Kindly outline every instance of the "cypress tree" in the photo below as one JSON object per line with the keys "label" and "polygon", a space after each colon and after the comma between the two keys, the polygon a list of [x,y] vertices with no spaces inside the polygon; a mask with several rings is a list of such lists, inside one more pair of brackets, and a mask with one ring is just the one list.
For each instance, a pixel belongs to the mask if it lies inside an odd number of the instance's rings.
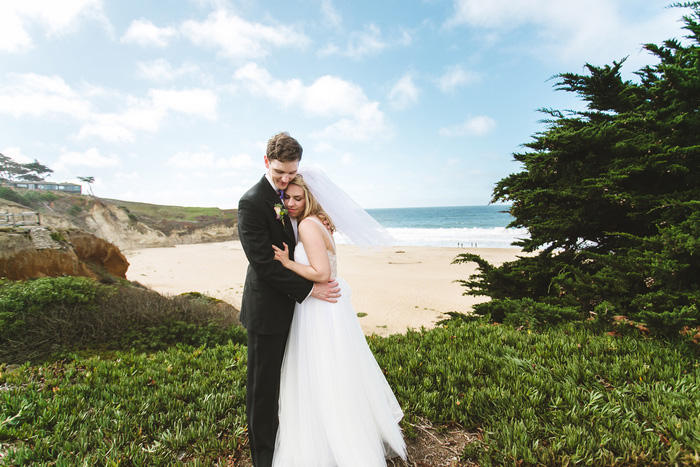
{"label": "cypress tree", "polygon": [[495,268],[474,254],[459,255],[455,262],[477,261],[480,273],[461,283],[469,288],[468,294],[491,296],[492,300],[475,308],[477,313],[490,314],[493,320],[532,323],[595,316],[605,319],[620,314],[643,322],[659,333],[674,334],[683,326],[700,324],[698,307],[700,268],[700,81],[700,1],[673,5],[690,9],[691,14],[684,16],[684,29],[689,33],[685,42],[671,39],[661,45],[647,44],[643,47],[659,61],[635,72],[636,80],[623,80],[621,72],[625,59],[602,67],[586,64],[586,74],[565,73],[557,75],[556,90],[576,93],[586,104],[586,110],[565,112],[543,108],[546,129],[523,146],[528,149],[513,156],[524,169],[497,182],[492,201],[511,203],[512,227],[526,227],[530,237],[516,242],[528,255]]}

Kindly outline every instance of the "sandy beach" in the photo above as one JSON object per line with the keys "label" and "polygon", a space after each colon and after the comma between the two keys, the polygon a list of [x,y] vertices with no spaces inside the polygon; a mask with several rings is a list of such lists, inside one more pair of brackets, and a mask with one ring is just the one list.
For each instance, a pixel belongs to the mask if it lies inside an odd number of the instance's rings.
{"label": "sandy beach", "polygon": [[[412,247],[391,247],[378,252],[361,250],[352,245],[338,245],[338,272],[351,286],[353,304],[357,313],[367,313],[359,319],[365,334],[386,335],[405,332],[407,328],[418,329],[422,327],[431,328],[450,311],[468,312],[473,304],[483,301],[483,297],[463,296],[464,288],[453,281],[467,278],[476,271],[476,264],[450,264],[459,253],[470,252],[477,253],[493,264],[498,264],[515,259],[520,251],[515,249]],[[223,300],[235,306],[240,306],[247,265],[247,260],[238,241],[184,245],[165,248],[153,248],[125,251],[130,265],[126,277],[167,295],[195,291]]]}

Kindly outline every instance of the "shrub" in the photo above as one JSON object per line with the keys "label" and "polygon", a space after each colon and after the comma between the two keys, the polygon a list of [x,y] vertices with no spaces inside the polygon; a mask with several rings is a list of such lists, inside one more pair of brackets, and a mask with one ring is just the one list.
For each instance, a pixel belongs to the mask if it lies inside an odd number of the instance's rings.
{"label": "shrub", "polygon": [[1,198],[20,204],[25,205],[26,201],[21,194],[10,188],[6,187],[0,187],[0,198]]}
{"label": "shrub", "polygon": [[75,204],[67,211],[69,215],[74,217],[79,215],[83,210],[83,208],[77,204]]}
{"label": "shrub", "polygon": [[93,347],[99,348],[152,350],[165,348],[180,343],[195,345],[213,345],[231,341],[246,342],[246,332],[236,325],[233,307],[187,297],[164,297],[152,291],[132,286],[107,286],[87,278],[77,277],[40,278],[32,281],[0,283],[0,336],[0,361],[11,363],[42,360],[64,354],[69,351]]}
{"label": "shrub", "polygon": [[61,233],[57,231],[53,231],[52,233],[51,231],[50,238],[53,240],[57,242],[66,242],[66,240]]}

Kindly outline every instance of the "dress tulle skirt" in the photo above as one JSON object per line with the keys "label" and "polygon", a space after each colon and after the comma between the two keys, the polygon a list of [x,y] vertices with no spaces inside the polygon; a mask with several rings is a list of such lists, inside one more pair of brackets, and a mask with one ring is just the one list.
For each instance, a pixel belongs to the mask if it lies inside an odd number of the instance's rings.
{"label": "dress tulle skirt", "polygon": [[287,345],[281,373],[279,424],[273,465],[280,467],[361,467],[385,466],[387,457],[401,456],[405,458],[405,445],[399,425],[403,413],[367,343],[350,300],[350,288],[346,282],[339,278],[342,294],[337,304],[332,304],[309,297],[296,307]]}

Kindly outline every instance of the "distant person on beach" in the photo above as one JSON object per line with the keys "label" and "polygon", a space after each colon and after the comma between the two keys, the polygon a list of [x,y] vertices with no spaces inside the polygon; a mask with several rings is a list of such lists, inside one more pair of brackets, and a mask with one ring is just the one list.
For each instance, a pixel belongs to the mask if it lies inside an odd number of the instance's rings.
{"label": "distant person on beach", "polygon": [[313,298],[296,303],[281,371],[279,414],[279,427],[273,461],[273,467],[340,466],[357,467],[386,465],[386,458],[399,456],[406,460],[406,448],[399,424],[403,413],[369,347],[351,302],[350,288],[337,274],[336,244],[324,222],[333,230],[335,221],[347,237],[356,244],[374,246],[391,244],[391,238],[378,223],[355,203],[320,170],[303,168],[289,183],[284,195],[284,203],[289,216],[298,221],[298,240],[293,261],[290,257],[293,245],[273,246],[275,258],[286,268],[311,281],[324,283],[334,276],[344,292],[337,302],[331,303]]}
{"label": "distant person on beach", "polygon": [[247,413],[249,443],[254,467],[271,467],[278,424],[278,407],[280,371],[295,302],[301,303],[311,297],[321,301],[336,302],[341,292],[333,279],[320,283],[315,283],[296,274],[274,259],[273,245],[282,248],[287,244],[290,258],[294,258],[296,221],[288,216],[281,198],[290,181],[296,176],[302,155],[302,146],[287,133],[283,132],[272,137],[268,142],[264,161],[267,171],[260,181],[241,197],[238,207],[238,231],[241,244],[249,263],[246,275],[241,306],[240,320],[248,332]]}

